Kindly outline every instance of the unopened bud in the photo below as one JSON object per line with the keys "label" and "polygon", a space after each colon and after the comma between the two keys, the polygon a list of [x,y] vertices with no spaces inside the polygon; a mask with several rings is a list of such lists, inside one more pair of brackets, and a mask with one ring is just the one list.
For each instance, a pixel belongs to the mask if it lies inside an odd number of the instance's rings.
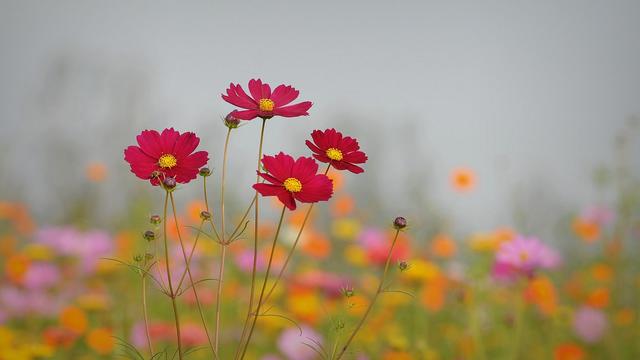
{"label": "unopened bud", "polygon": [[156,234],[155,236],[155,232],[151,230],[146,230],[143,236],[145,240],[150,241],[151,241],[155,240]]}
{"label": "unopened bud", "polygon": [[162,218],[158,215],[152,215],[149,220],[151,224],[157,225],[161,223],[162,222]]}
{"label": "unopened bud", "polygon": [[170,190],[174,189],[176,186],[176,179],[172,177],[168,177],[164,179],[162,183],[163,183],[165,189]]}
{"label": "unopened bud", "polygon": [[139,262],[142,261],[143,257],[142,255],[138,254],[136,254],[133,258],[133,259],[135,262]]}
{"label": "unopened bud", "polygon": [[234,129],[238,127],[240,122],[240,119],[236,118],[233,114],[233,113],[234,112],[230,113],[224,118],[224,125],[230,129]]}
{"label": "unopened bud", "polygon": [[407,262],[405,261],[401,261],[398,266],[400,271],[404,271],[408,269],[409,266]]}
{"label": "unopened bud", "polygon": [[199,175],[205,177],[210,176],[211,174],[210,168],[204,167],[199,170]]}
{"label": "unopened bud", "polygon": [[407,225],[407,220],[403,217],[396,217],[393,223],[394,228],[399,230],[405,228]]}
{"label": "unopened bud", "polygon": [[211,217],[211,213],[210,213],[207,211],[201,211],[200,216],[201,219],[204,220],[209,220]]}

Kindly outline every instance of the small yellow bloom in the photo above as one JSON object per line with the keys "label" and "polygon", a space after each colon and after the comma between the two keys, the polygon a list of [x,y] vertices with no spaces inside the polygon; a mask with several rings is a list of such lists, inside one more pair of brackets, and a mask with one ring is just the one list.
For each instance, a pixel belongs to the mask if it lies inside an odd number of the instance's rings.
{"label": "small yellow bloom", "polygon": [[336,220],[332,224],[332,234],[336,237],[343,240],[351,240],[355,238],[360,233],[361,227],[360,223],[357,220],[346,218]]}

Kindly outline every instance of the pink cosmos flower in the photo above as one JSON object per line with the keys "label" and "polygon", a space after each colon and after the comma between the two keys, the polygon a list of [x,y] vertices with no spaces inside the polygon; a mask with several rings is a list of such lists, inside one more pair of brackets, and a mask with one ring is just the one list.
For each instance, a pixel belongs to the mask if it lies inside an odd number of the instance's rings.
{"label": "pink cosmos flower", "polygon": [[574,313],[573,326],[574,330],[577,336],[587,343],[594,343],[599,341],[604,335],[608,327],[608,323],[605,314],[600,310],[587,306],[583,306]]}
{"label": "pink cosmos flower", "polygon": [[272,93],[269,84],[264,83],[259,79],[253,79],[249,81],[248,87],[251,96],[247,95],[240,85],[231,83],[225,94],[222,94],[222,98],[231,104],[247,110],[240,111],[236,110],[229,115],[242,120],[251,120],[257,117],[268,119],[274,116],[295,117],[308,115],[308,111],[313,104],[309,101],[288,105],[298,97],[299,91],[289,85],[282,84],[276,87]]}
{"label": "pink cosmos flower", "polygon": [[503,280],[511,279],[519,274],[530,276],[538,269],[552,269],[560,265],[561,259],[558,253],[535,237],[529,237],[517,236],[515,239],[509,242],[502,243],[496,254],[493,270],[493,275],[496,279]]}
{"label": "pink cosmos flower", "polygon": [[301,327],[302,335],[297,328],[290,328],[282,332],[277,343],[278,348],[283,355],[289,360],[312,360],[317,358],[317,353],[307,345],[318,348],[317,347],[316,343],[322,344],[323,340],[320,334],[319,334],[309,327],[303,324]]}

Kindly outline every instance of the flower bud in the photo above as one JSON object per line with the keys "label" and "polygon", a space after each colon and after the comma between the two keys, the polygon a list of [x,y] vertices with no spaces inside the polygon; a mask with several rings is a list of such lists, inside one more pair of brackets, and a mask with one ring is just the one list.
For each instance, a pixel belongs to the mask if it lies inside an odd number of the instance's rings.
{"label": "flower bud", "polygon": [[156,240],[155,239],[155,232],[151,230],[146,230],[143,236],[145,240],[150,241]]}
{"label": "flower bud", "polygon": [[139,262],[142,261],[143,257],[143,256],[139,254],[135,254],[137,255],[134,255],[133,259],[135,262]]}
{"label": "flower bud", "polygon": [[408,269],[409,266],[407,262],[405,261],[400,261],[400,263],[398,265],[400,271],[402,272]]}
{"label": "flower bud", "polygon": [[149,220],[151,224],[157,225],[161,223],[162,222],[162,218],[158,215],[152,215]]}
{"label": "flower bud", "polygon": [[345,297],[350,298],[354,296],[355,294],[353,288],[349,287],[344,287],[346,288],[341,289],[342,292]]}
{"label": "flower bud", "polygon": [[200,217],[203,221],[205,220],[209,220],[211,217],[211,213],[210,213],[207,211],[201,211],[200,216]]}
{"label": "flower bud", "polygon": [[199,170],[199,175],[205,177],[210,176],[211,174],[210,168],[204,167]]}
{"label": "flower bud", "polygon": [[177,183],[176,182],[175,178],[171,177],[167,177],[162,182],[166,190],[173,190],[176,186]]}
{"label": "flower bud", "polygon": [[224,125],[230,129],[234,129],[238,127],[241,120],[232,115],[234,113],[229,113],[224,119]]}
{"label": "flower bud", "polygon": [[403,217],[396,217],[393,223],[394,228],[398,230],[405,228],[407,225],[407,220]]}

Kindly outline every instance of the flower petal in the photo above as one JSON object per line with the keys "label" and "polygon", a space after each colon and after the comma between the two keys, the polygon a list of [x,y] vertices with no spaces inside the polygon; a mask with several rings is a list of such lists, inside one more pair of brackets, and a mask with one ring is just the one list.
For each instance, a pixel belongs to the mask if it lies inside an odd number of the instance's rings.
{"label": "flower petal", "polygon": [[308,101],[284,107],[278,107],[273,110],[273,114],[285,117],[294,117],[308,115],[308,110],[312,107],[312,103]]}

